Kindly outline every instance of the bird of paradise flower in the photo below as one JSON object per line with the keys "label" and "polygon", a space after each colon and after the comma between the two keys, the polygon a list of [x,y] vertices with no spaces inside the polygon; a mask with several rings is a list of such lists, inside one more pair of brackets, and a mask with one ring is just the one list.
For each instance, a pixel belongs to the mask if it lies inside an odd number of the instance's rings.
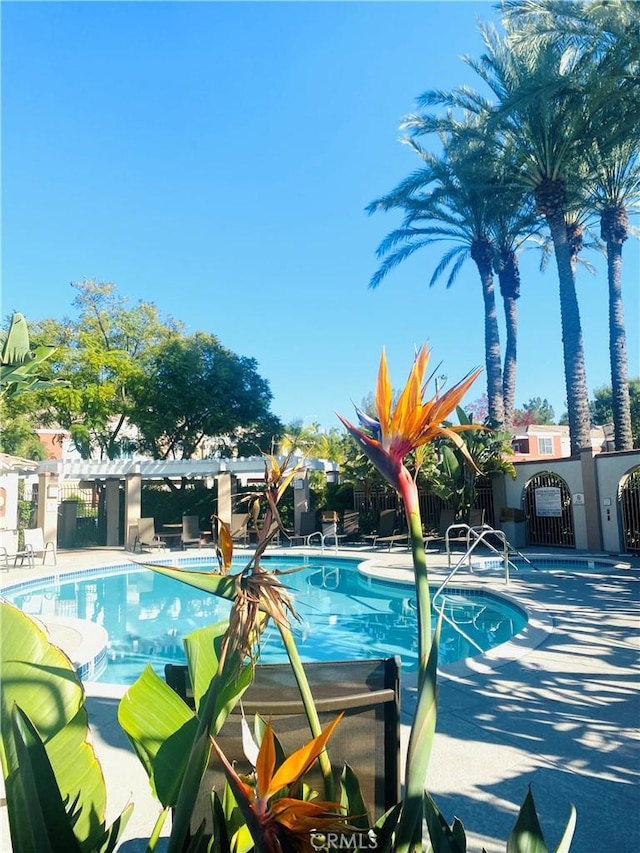
{"label": "bird of paradise flower", "polygon": [[471,465],[475,466],[460,435],[464,430],[484,428],[475,424],[449,426],[445,420],[456,408],[481,371],[476,369],[447,391],[427,397],[429,350],[424,345],[416,354],[407,382],[394,405],[385,352],[381,354],[376,391],[376,418],[355,407],[361,428],[355,426],[339,414],[340,420],[378,471],[398,492],[403,500],[411,542],[416,587],[419,648],[418,698],[408,746],[405,776],[405,796],[396,834],[395,850],[400,851],[409,850],[419,842],[426,775],[435,727],[437,709],[436,702],[437,650],[440,626],[431,637],[431,601],[416,481],[404,464],[407,455],[439,437],[447,438],[457,446]]}

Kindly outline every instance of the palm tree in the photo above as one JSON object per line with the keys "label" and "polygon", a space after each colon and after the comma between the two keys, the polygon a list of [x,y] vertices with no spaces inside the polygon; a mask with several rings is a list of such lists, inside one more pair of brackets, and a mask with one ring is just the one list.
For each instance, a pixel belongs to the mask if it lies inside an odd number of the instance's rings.
{"label": "palm tree", "polygon": [[600,218],[600,235],[606,246],[608,278],[609,310],[609,338],[615,446],[615,450],[629,450],[633,448],[628,372],[628,361],[621,282],[622,258],[623,245],[630,233],[629,212],[640,210],[640,159],[638,143],[634,140],[630,140],[603,154],[597,139],[587,153],[592,167],[592,177],[588,187],[588,200]]}
{"label": "palm tree", "polygon": [[497,106],[492,108],[493,123],[504,145],[518,152],[518,164],[511,177],[512,182],[525,188],[534,199],[538,213],[544,218],[551,234],[558,273],[564,361],[572,453],[590,446],[590,423],[581,322],[576,292],[572,253],[567,232],[567,210],[578,194],[577,185],[581,149],[590,123],[579,81],[572,81],[571,72],[577,60],[567,51],[563,52],[555,42],[519,41],[515,43],[499,37],[494,27],[480,26],[486,50],[479,61],[466,60],[497,97]]}
{"label": "palm tree", "polygon": [[406,212],[401,226],[389,234],[378,247],[377,255],[384,260],[369,282],[369,287],[376,288],[391,270],[420,249],[441,241],[450,242],[454,245],[445,252],[429,280],[430,287],[449,269],[447,288],[452,285],[466,260],[470,258],[476,264],[481,282],[484,306],[485,358],[490,422],[500,427],[504,419],[500,339],[497,319],[493,275],[494,248],[490,234],[490,194],[474,176],[474,170],[489,162],[487,144],[474,148],[470,143],[462,156],[460,138],[454,147],[452,136],[443,137],[444,153],[438,157],[424,150],[414,140],[404,139],[422,159],[425,166],[413,173],[388,194],[371,202],[366,209],[369,213],[399,209]]}
{"label": "palm tree", "polygon": [[640,70],[640,5],[628,0],[595,0],[577,3],[560,0],[519,0],[503,4],[505,21],[514,42],[551,41],[577,53],[580,59],[576,69],[586,91],[590,128],[584,139],[584,172],[587,204],[599,215],[601,235],[607,246],[609,305],[609,334],[615,441],[616,450],[632,449],[632,443],[626,340],[621,289],[622,246],[629,233],[629,211],[639,209],[639,178],[640,88],[637,83]]}

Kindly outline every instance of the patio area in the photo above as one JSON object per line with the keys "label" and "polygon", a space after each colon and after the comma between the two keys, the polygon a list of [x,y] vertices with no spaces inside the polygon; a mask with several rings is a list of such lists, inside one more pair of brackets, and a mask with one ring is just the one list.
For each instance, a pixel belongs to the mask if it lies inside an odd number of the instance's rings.
{"label": "patio area", "polygon": [[[450,823],[458,815],[467,830],[469,851],[503,851],[520,804],[531,784],[548,848],[557,845],[573,802],[577,809],[577,826],[571,853],[597,853],[608,850],[633,853],[640,849],[640,784],[639,600],[640,560],[626,558],[604,570],[569,569],[513,572],[507,594],[544,616],[544,629],[529,631],[529,639],[513,645],[514,655],[483,655],[441,671],[437,733],[426,785]],[[144,772],[116,721],[117,702],[125,687],[97,684],[88,686],[88,706],[97,753],[102,763],[110,796],[109,812],[115,816],[130,799],[137,805],[119,850],[129,853],[143,851],[157,812]],[[96,549],[89,551],[61,551],[58,555],[58,573],[121,562],[133,556],[119,549]],[[410,565],[407,551],[357,551],[363,560],[372,556],[385,574],[404,570]],[[402,682],[403,747],[406,742],[415,693],[411,677]],[[506,592],[501,574],[471,575],[464,570],[457,583],[480,583],[499,592]],[[51,574],[51,566],[3,571],[0,580],[3,586],[42,573]],[[446,554],[427,555],[433,581],[444,577]],[[2,808],[0,849],[10,851],[5,808]],[[580,555],[567,550],[556,553],[561,559]],[[318,554],[318,548],[298,550]],[[68,635],[65,642],[79,642]],[[352,548],[339,553],[353,555]]]}

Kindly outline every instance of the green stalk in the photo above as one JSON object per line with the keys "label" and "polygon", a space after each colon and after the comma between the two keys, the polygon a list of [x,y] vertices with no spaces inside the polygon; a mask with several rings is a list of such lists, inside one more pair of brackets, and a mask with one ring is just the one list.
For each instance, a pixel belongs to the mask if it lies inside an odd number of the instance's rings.
{"label": "green stalk", "polygon": [[[322,729],[315,703],[303,664],[300,658],[294,638],[288,626],[278,622],[278,627],[294,674],[313,737],[320,736]],[[326,748],[320,754],[318,759],[324,783],[325,797],[327,801],[335,801],[335,788],[331,765]]]}
{"label": "green stalk", "polygon": [[418,687],[422,683],[426,670],[432,642],[431,619],[431,605],[429,581],[419,507],[406,514],[411,540],[412,554],[417,601],[417,614],[419,649]]}
{"label": "green stalk", "polygon": [[411,850],[420,848],[422,832],[423,801],[427,768],[435,731],[436,705],[437,645],[432,641],[431,622],[431,603],[428,574],[416,484],[405,479],[402,483],[402,496],[405,504],[407,521],[410,534],[416,591],[419,652],[419,661],[416,709],[410,732],[405,769],[405,790],[403,806],[396,833],[394,848],[395,853],[407,853]]}

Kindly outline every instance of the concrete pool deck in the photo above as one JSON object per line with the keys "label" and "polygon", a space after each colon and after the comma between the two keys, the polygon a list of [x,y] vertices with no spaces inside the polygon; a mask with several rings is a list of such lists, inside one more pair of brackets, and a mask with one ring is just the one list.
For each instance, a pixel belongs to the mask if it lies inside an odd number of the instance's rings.
{"label": "concrete pool deck", "polygon": [[[640,559],[624,557],[606,569],[572,569],[513,572],[508,590],[499,572],[471,574],[465,568],[456,579],[456,584],[474,583],[513,597],[520,604],[546,616],[543,630],[535,631],[529,644],[520,644],[516,657],[484,656],[445,669],[440,676],[437,732],[426,785],[450,823],[456,814],[467,828],[469,853],[503,851],[521,802],[531,784],[548,847],[552,850],[559,841],[573,801],[578,813],[572,853],[636,853],[640,848],[640,694],[638,687],[640,668]],[[104,769],[109,795],[109,815],[112,819],[131,798],[137,805],[119,849],[126,853],[142,852],[157,812],[144,772],[116,721],[117,702],[125,687],[88,684],[88,707],[96,751]],[[118,564],[141,559],[121,550],[59,551],[57,573],[98,566]],[[374,559],[389,575],[402,573],[411,563],[406,549],[391,551],[357,550],[357,557]],[[415,694],[410,676],[403,679],[402,712],[402,743],[406,743]],[[13,569],[0,575],[1,586],[52,573],[51,566]],[[427,552],[430,573],[435,582],[445,577],[446,555]],[[0,853],[11,851],[3,806],[0,841]],[[555,552],[560,559],[583,555],[564,550]],[[354,556],[354,550],[344,548],[338,556]],[[319,555],[318,547],[296,552]]]}

